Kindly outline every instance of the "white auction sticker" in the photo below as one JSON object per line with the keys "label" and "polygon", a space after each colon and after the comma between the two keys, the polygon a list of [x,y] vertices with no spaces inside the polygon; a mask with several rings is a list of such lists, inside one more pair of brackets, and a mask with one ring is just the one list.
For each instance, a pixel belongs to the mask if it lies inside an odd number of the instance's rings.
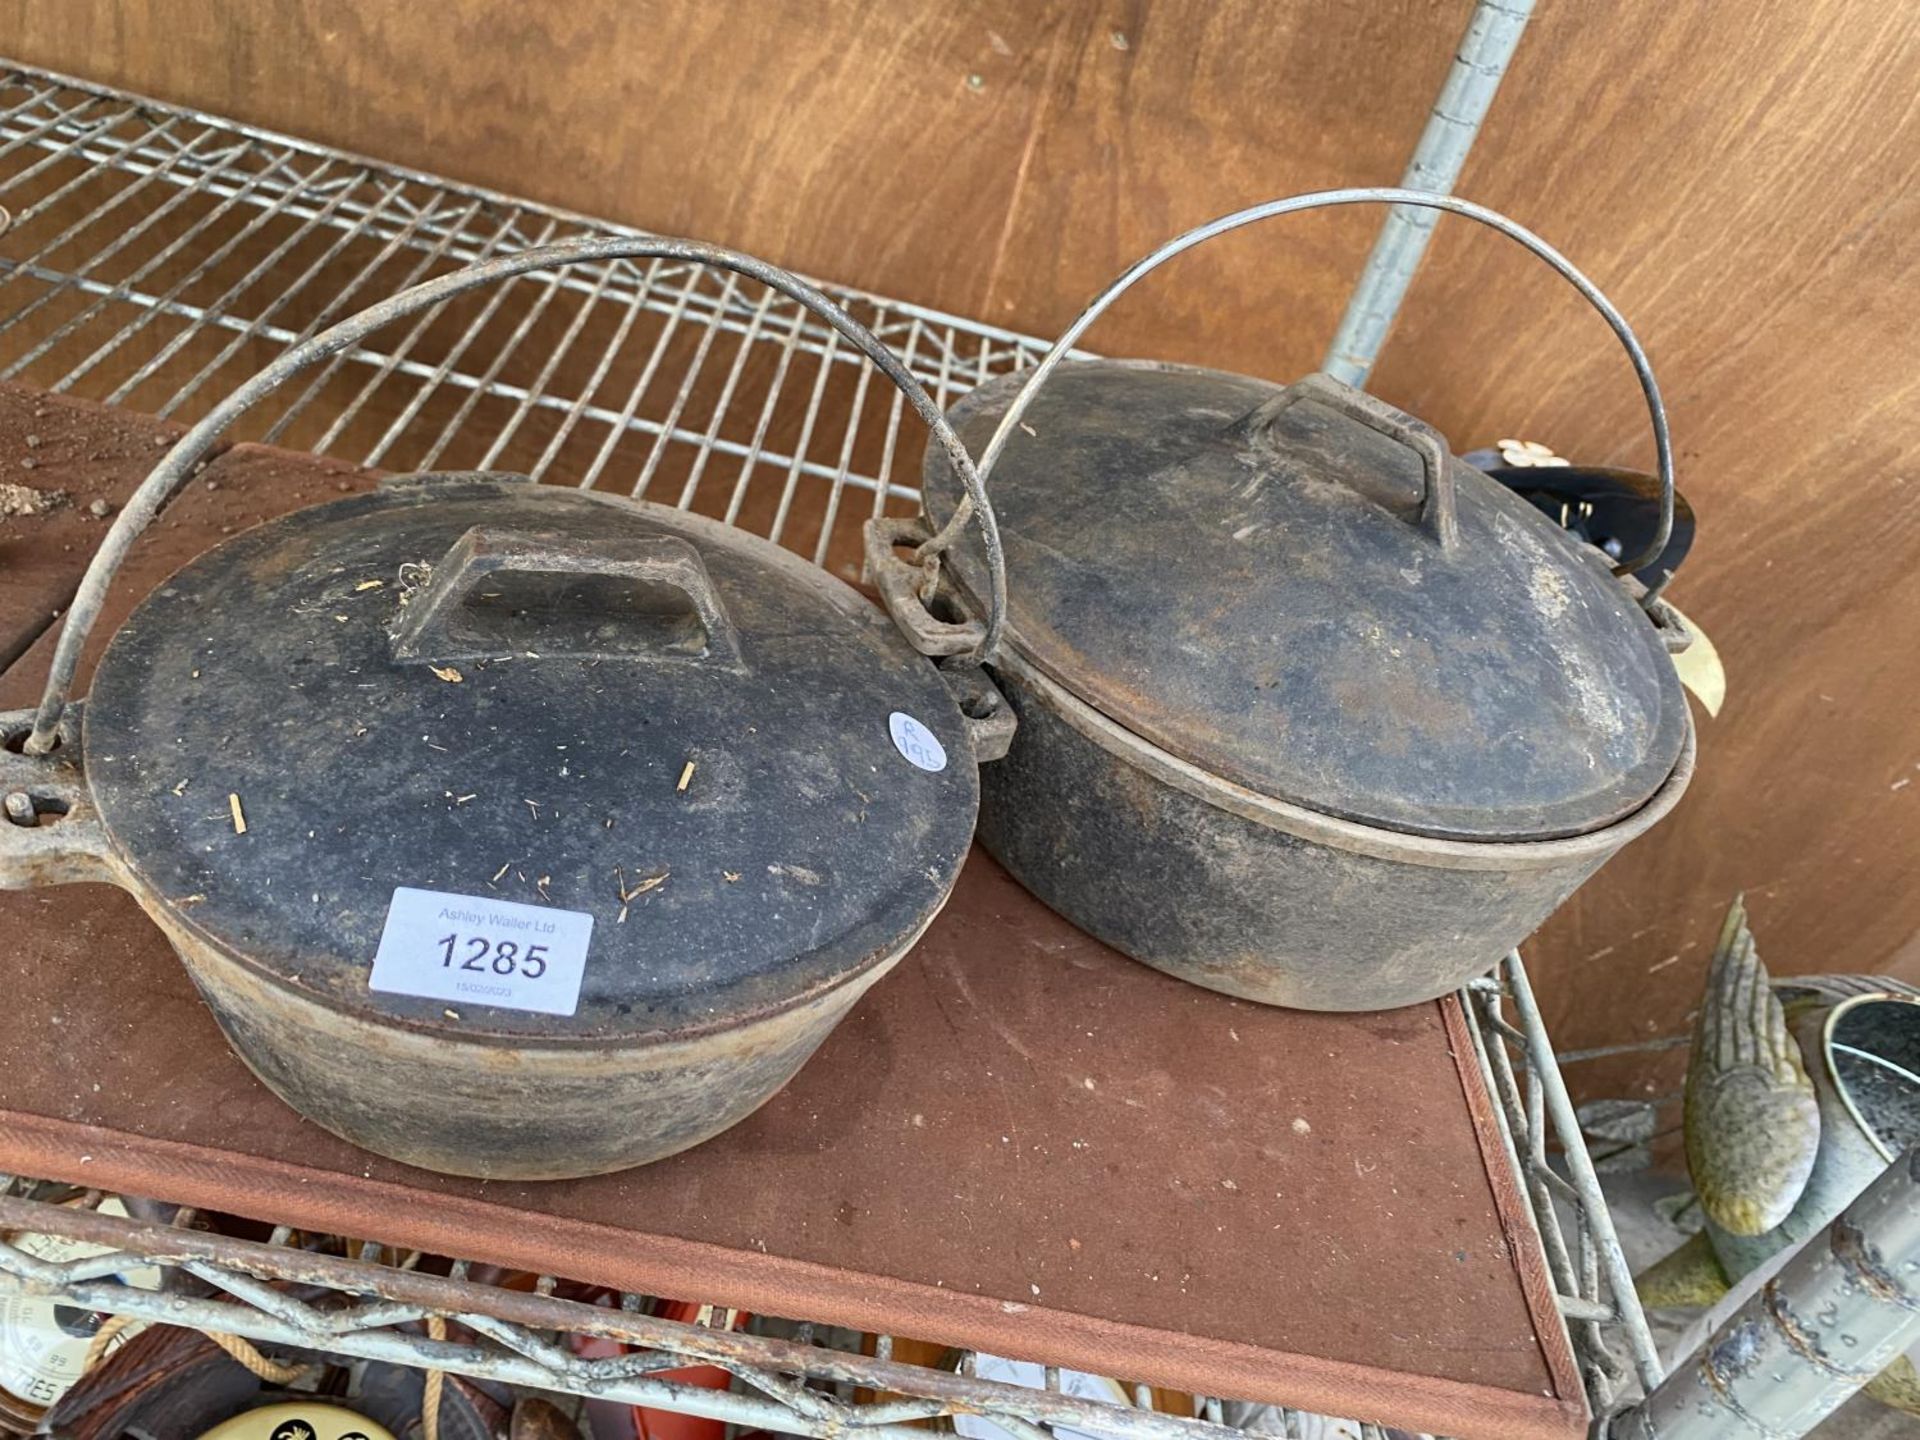
{"label": "white auction sticker", "polygon": [[375,991],[560,1015],[575,1014],[594,922],[592,914],[398,886],[394,892],[368,985]]}
{"label": "white auction sticker", "polygon": [[944,771],[947,764],[947,755],[943,745],[922,722],[904,712],[895,711],[889,715],[889,730],[894,745],[902,756],[917,767],[930,772]]}

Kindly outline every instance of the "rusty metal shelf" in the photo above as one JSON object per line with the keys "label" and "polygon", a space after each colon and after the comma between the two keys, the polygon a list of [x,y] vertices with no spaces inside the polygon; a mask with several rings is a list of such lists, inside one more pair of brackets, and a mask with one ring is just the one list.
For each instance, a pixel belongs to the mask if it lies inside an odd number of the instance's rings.
{"label": "rusty metal shelf", "polygon": [[[797,306],[697,268],[657,263],[583,268],[525,279],[451,303],[377,346],[357,348],[254,412],[244,435],[386,469],[489,466],[666,500],[748,526],[845,573],[866,515],[917,504],[899,396]],[[0,378],[190,421],[268,358],[367,301],[470,260],[617,226],[17,65],[0,69],[0,203],[11,215],[0,249]],[[1037,1391],[977,1377],[967,1355],[951,1370],[902,1364],[883,1335],[873,1355],[850,1353],[804,1316],[762,1321],[743,1336],[647,1318],[636,1295],[612,1309],[555,1297],[550,1276],[531,1295],[481,1282],[456,1258],[446,1276],[424,1275],[379,1245],[329,1259],[300,1248],[285,1228],[257,1244],[196,1231],[190,1211],[161,1228],[101,1215],[50,1183],[13,1176],[0,1191],[0,1231],[68,1234],[108,1246],[106,1253],[57,1265],[0,1241],[0,1289],[62,1297],[90,1309],[675,1409],[757,1428],[825,1437],[854,1431],[904,1439],[913,1421],[984,1414],[1021,1440],[1064,1426],[1132,1440],[1205,1440],[1233,1427],[1293,1435],[1318,1434],[1315,1418],[1203,1396],[1197,1419],[1155,1413],[1143,1388],[1109,1404],[1063,1394],[1057,1369]],[[1476,1052],[1514,1172],[1541,1237],[1592,1408],[1603,1416],[1630,1388],[1657,1380],[1660,1368],[1518,954],[1463,994]],[[825,287],[905,358],[942,404],[1043,354],[1041,341],[883,297]],[[141,1291],[114,1277],[149,1262],[202,1282],[203,1295]],[[720,1364],[737,1378],[731,1393],[697,1390],[655,1376],[689,1360]],[[616,1359],[581,1360],[563,1342],[571,1333],[616,1338],[635,1348]],[[456,1320],[472,1338],[438,1342],[401,1328],[430,1315]],[[296,1303],[267,1283],[282,1278],[320,1286],[323,1298]],[[855,1406],[857,1388],[897,1397]]]}
{"label": "rusty metal shelf", "polygon": [[[165,1226],[97,1213],[103,1194],[21,1177],[0,1177],[0,1234],[58,1234],[102,1248],[82,1258],[53,1263],[0,1239],[0,1291],[56,1297],[81,1308],[361,1358],[376,1359],[689,1413],[748,1427],[827,1438],[853,1432],[903,1440],[915,1420],[984,1415],[1021,1440],[1061,1427],[1131,1440],[1221,1440],[1233,1433],[1382,1436],[1380,1427],[1202,1395],[1195,1418],[1160,1413],[1147,1386],[1118,1386],[1111,1401],[1066,1394],[1058,1368],[1045,1368],[1045,1388],[1028,1389],[976,1375],[974,1355],[955,1352],[941,1369],[902,1362],[885,1334],[863,1354],[857,1336],[799,1317],[757,1317],[749,1333],[731,1333],[649,1317],[646,1297],[628,1294],[609,1307],[554,1295],[564,1277],[540,1276],[531,1293],[491,1282],[500,1272],[457,1259],[429,1274],[419,1256],[370,1241],[335,1242],[336,1254],[316,1253],[311,1238],[282,1225],[263,1243],[207,1232],[193,1210],[179,1210]],[[1616,1304],[1610,1278],[1624,1267],[1583,1150],[1572,1148],[1551,1164],[1547,1147],[1578,1136],[1560,1127],[1572,1117],[1557,1075],[1534,1064],[1546,1046],[1520,960],[1514,956],[1466,995],[1477,1052],[1534,1208],[1592,1407],[1601,1415],[1657,1373],[1637,1303]],[[738,1382],[727,1393],[657,1379],[658,1372],[693,1363],[720,1365]],[[152,1267],[200,1283],[196,1293],[139,1288],[120,1277]],[[632,1348],[616,1358],[584,1359],[567,1344],[570,1336],[607,1338]],[[430,1340],[416,1324],[430,1316],[448,1319],[467,1332],[460,1340]],[[324,1295],[297,1301],[272,1286],[278,1280],[321,1289]],[[892,1397],[878,1404],[855,1403],[861,1389]],[[1554,1199],[1576,1222],[1563,1228]]]}

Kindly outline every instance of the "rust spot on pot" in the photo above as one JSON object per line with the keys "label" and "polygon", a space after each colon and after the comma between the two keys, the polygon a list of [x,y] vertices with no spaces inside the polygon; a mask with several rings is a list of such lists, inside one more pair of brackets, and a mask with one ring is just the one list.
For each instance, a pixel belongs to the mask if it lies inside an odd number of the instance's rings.
{"label": "rust spot on pot", "polygon": [[1914,1298],[1888,1265],[1862,1229],[1842,1217],[1832,1223],[1829,1243],[1832,1256],[1849,1270],[1857,1282],[1877,1300],[1894,1305],[1911,1306]]}

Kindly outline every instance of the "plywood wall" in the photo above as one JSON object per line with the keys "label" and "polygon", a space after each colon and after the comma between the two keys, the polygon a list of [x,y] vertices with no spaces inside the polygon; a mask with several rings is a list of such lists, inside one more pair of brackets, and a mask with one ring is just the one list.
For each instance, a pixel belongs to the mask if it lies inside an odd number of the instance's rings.
{"label": "plywood wall", "polygon": [[[1685,5],[1543,1],[1461,189],[1534,225],[1599,278],[1642,331],[1670,394],[1684,488],[1702,516],[1702,540],[1674,595],[1719,642],[1732,680],[1726,709],[1702,726],[1700,778],[1677,816],[1592,883],[1534,944],[1538,980],[1558,1041],[1582,1049],[1668,1035],[1685,1028],[1718,918],[1732,892],[1747,890],[1766,957],[1782,970],[1885,970],[1920,981],[1920,44],[1920,8],[1867,0]],[[1155,240],[1211,214],[1289,190],[1396,178],[1471,8],[1466,0],[1055,0],[730,3],[678,0],[400,5],[377,0],[70,0],[57,6],[2,0],[0,35],[19,58],[603,216],[729,243],[817,274],[1044,334]],[[1517,431],[1587,460],[1647,465],[1651,455],[1631,378],[1597,319],[1497,238],[1445,223],[1375,387],[1467,446]],[[1101,349],[1197,360],[1284,379],[1315,365],[1371,239],[1375,218],[1353,212],[1285,221],[1183,259],[1127,302],[1095,336]],[[1596,1094],[1672,1086],[1677,1051],[1575,1068],[1575,1084]]]}

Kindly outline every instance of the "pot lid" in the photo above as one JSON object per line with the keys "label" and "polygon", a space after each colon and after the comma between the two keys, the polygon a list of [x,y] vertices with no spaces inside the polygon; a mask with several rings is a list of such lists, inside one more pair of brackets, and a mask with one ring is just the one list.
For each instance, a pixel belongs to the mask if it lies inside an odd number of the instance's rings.
{"label": "pot lid", "polygon": [[[1542,839],[1593,831],[1640,807],[1670,774],[1683,748],[1687,718],[1677,679],[1657,632],[1591,547],[1581,545],[1495,481],[1448,456],[1430,430],[1378,401],[1319,376],[1290,389],[1223,372],[1151,363],[1094,361],[1063,364],[1040,390],[989,481],[1007,552],[1010,643],[1034,666],[1140,738],[1229,782],[1327,814],[1416,835],[1473,840]],[[1013,374],[974,390],[950,414],[967,447],[978,455],[1026,378]],[[923,472],[929,517],[944,524],[961,493],[943,454],[929,451]],[[984,592],[984,566],[971,539],[956,545],[951,566],[969,599]],[[1444,468],[1433,502],[1427,498],[1427,463]]]}
{"label": "pot lid", "polygon": [[[273,978],[350,1012],[469,1035],[601,1041],[722,1026],[786,1007],[897,954],[942,905],[968,848],[979,788],[963,719],[938,672],[853,590],[769,542],[711,521],[657,506],[502,478],[432,476],[300,512],[240,534],[188,565],[145,600],[103,655],[85,711],[83,751],[98,813],[121,860],[177,929],[225,947]],[[484,973],[468,1001],[368,988],[398,889],[471,898],[452,918],[502,902],[592,918],[574,1013],[546,1013],[485,1003]],[[916,763],[892,737],[898,714],[925,727]],[[413,963],[438,963],[438,933],[422,933]]]}

